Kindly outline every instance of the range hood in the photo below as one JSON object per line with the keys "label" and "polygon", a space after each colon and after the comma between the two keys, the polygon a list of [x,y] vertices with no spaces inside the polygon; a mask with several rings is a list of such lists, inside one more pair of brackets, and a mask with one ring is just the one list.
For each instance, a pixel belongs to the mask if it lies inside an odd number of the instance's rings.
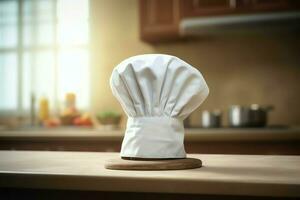
{"label": "range hood", "polygon": [[300,30],[300,11],[297,12],[279,12],[275,13],[253,14],[236,15],[217,17],[209,17],[189,18],[183,19],[180,23],[180,34],[184,36],[187,35],[202,35],[213,34],[234,33],[238,33],[245,32],[243,33],[256,32],[280,31],[293,30]]}

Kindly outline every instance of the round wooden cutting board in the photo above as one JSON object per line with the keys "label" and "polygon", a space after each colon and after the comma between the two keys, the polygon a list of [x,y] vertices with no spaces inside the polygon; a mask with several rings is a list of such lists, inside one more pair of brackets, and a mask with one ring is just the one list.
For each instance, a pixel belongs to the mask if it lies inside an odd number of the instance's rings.
{"label": "round wooden cutting board", "polygon": [[202,161],[199,159],[194,158],[174,159],[151,160],[138,160],[119,158],[117,159],[107,160],[105,163],[105,167],[106,169],[117,170],[176,170],[189,169],[200,168],[202,165]]}

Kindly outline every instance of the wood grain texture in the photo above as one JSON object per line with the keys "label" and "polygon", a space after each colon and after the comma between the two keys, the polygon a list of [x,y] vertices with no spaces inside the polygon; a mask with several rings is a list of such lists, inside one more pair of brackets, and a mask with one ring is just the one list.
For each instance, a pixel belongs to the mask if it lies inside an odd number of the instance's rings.
{"label": "wood grain texture", "polygon": [[284,197],[300,197],[300,156],[268,156],[222,155],[188,154],[188,157],[198,158],[202,160],[203,164],[202,168],[182,170],[147,171],[111,170],[105,169],[104,165],[106,160],[119,158],[119,153],[81,152],[13,151],[0,151],[0,188],[23,188],[46,189],[60,189],[88,191],[107,191],[130,192],[165,193],[188,194],[237,195]]}
{"label": "wood grain texture", "polygon": [[176,159],[154,160],[127,160],[120,158],[116,159],[112,159],[105,162],[105,167],[106,169],[119,170],[175,170],[192,169],[199,168],[203,165],[200,159],[192,158]]}

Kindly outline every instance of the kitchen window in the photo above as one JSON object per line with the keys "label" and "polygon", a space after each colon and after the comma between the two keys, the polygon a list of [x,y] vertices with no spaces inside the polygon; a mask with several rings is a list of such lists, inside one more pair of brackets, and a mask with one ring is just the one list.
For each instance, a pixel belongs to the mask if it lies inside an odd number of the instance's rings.
{"label": "kitchen window", "polygon": [[72,92],[76,94],[77,98],[77,106],[80,110],[88,108],[89,102],[89,5],[88,0],[0,0],[0,111],[1,115],[21,115],[29,112],[33,96],[37,100],[42,97],[48,97],[51,110],[58,111],[67,92]]}

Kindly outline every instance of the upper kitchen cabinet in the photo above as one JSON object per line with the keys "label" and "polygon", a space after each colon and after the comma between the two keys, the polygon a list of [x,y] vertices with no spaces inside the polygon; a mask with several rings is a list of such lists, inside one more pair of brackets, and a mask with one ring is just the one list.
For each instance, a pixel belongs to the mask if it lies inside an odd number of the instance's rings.
{"label": "upper kitchen cabinet", "polygon": [[247,6],[250,9],[248,10],[257,11],[269,11],[282,10],[291,9],[292,7],[291,5],[290,7],[290,2],[296,1],[294,0],[290,1],[284,0],[249,0]]}
{"label": "upper kitchen cabinet", "polygon": [[293,6],[291,6],[295,0],[182,0],[181,3],[182,12],[184,17],[208,16],[226,15],[229,14],[237,14],[253,12],[266,11],[283,11],[287,9],[292,9]]}
{"label": "upper kitchen cabinet", "polygon": [[145,41],[151,42],[160,41],[172,40],[178,38],[179,38],[178,24],[180,19],[179,4],[179,0],[140,0],[139,8],[140,10],[140,27],[141,39]]}
{"label": "upper kitchen cabinet", "polygon": [[182,12],[182,16],[185,17],[207,16],[213,15],[217,15],[232,14],[238,12],[237,7],[238,7],[240,3],[234,0],[182,0],[184,1],[180,1],[180,11]]}
{"label": "upper kitchen cabinet", "polygon": [[[139,0],[140,22],[140,36],[143,41],[150,42],[160,42],[177,40],[183,38],[191,33],[208,28],[221,26],[232,25],[231,27],[243,25],[245,28],[245,23],[260,24],[266,25],[264,20],[275,22],[280,21],[281,25],[288,21],[295,21],[295,18],[300,19],[300,14],[289,13],[289,11],[299,10],[300,1],[294,0],[161,0]],[[285,13],[280,15],[276,15],[279,13]]]}

